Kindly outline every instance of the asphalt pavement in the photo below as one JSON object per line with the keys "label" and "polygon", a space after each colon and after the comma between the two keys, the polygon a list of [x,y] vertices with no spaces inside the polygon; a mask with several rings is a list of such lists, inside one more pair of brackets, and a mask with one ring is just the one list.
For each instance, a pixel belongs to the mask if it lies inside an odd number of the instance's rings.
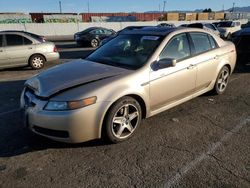
{"label": "asphalt pavement", "polygon": [[[228,188],[232,187],[249,188],[250,186],[250,67],[239,67],[231,77],[229,85],[225,94],[218,96],[206,94],[153,117],[143,121],[137,133],[128,141],[118,144],[109,144],[102,140],[97,140],[76,145],[60,143],[35,135],[23,127],[23,120],[22,113],[19,108],[19,98],[25,80],[40,72],[31,70],[27,68],[17,68],[0,71],[0,187],[113,187],[217,187],[223,187]],[[78,48],[72,43],[57,43],[62,58],[59,64],[66,63],[72,59],[83,58],[94,49],[88,48]],[[46,65],[45,70],[58,64],[52,63]]]}

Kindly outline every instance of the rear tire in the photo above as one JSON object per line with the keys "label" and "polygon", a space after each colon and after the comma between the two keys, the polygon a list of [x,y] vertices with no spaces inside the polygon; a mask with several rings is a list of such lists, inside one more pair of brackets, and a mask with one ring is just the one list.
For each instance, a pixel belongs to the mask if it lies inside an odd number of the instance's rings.
{"label": "rear tire", "polygon": [[134,132],[135,133],[139,126],[141,122],[142,116],[141,108],[139,104],[134,98],[130,97],[124,97],[114,103],[110,110],[106,113],[108,113],[105,119],[104,125],[105,130],[104,131],[105,135],[110,142],[114,143],[118,143],[126,140],[133,136]]}
{"label": "rear tire", "polygon": [[98,47],[100,43],[98,39],[92,39],[91,41],[91,45],[93,48],[97,48]]}
{"label": "rear tire", "polygon": [[227,40],[231,40],[232,39],[232,35],[233,34],[229,33],[226,38]]}
{"label": "rear tire", "polygon": [[33,68],[31,69],[37,70],[43,68],[46,60],[45,59],[42,55],[36,54],[32,56],[31,57],[29,61],[29,65]]}
{"label": "rear tire", "polygon": [[228,67],[226,66],[224,66],[220,71],[216,80],[215,85],[213,91],[214,94],[219,95],[223,94],[225,91],[227,87],[229,80],[230,75],[230,71]]}

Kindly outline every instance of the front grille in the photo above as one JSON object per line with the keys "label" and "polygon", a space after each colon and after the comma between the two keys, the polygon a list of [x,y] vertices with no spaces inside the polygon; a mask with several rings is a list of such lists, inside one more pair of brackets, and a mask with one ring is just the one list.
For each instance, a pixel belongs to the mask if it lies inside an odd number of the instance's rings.
{"label": "front grille", "polygon": [[49,136],[61,138],[69,138],[69,133],[66,131],[61,131],[48,129],[36,126],[33,127],[34,131],[36,131],[38,133]]}

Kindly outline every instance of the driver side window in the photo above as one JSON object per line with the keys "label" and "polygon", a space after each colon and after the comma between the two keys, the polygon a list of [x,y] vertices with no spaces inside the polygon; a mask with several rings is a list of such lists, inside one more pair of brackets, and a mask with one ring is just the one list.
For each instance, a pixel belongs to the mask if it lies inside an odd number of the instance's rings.
{"label": "driver side window", "polygon": [[173,59],[179,61],[190,56],[191,54],[189,43],[186,34],[180,34],[178,35],[177,35],[170,40],[162,52],[161,52],[159,60],[160,59],[166,59],[164,58]]}

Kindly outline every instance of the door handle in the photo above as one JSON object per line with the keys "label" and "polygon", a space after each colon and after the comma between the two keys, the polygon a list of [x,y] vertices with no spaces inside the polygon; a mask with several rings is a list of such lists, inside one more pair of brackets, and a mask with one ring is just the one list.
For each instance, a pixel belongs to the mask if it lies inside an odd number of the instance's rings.
{"label": "door handle", "polygon": [[30,49],[34,49],[31,47],[27,48]]}
{"label": "door handle", "polygon": [[0,50],[0,52],[3,52],[3,50]]}
{"label": "door handle", "polygon": [[192,64],[191,64],[186,68],[189,70],[194,68],[196,66]]}

